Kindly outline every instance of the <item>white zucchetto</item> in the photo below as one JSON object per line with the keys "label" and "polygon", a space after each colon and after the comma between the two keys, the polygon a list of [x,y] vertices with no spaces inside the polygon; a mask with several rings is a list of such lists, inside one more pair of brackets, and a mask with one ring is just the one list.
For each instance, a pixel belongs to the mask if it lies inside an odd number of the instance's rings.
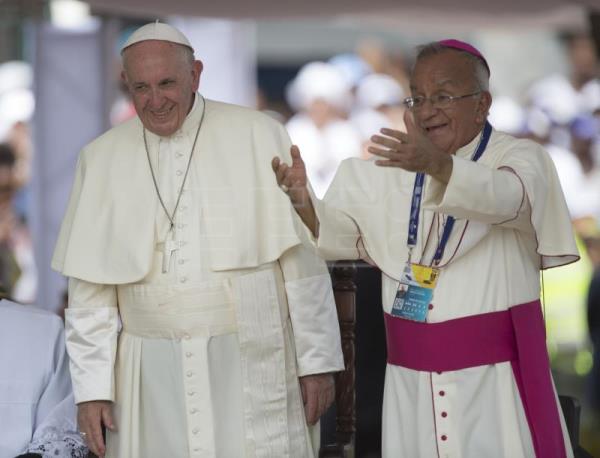
{"label": "white zucchetto", "polygon": [[186,46],[190,48],[193,52],[193,48],[185,35],[173,26],[156,21],[156,22],[147,24],[139,28],[131,34],[121,49],[121,54],[127,48],[132,45],[143,41],[152,40],[166,41]]}

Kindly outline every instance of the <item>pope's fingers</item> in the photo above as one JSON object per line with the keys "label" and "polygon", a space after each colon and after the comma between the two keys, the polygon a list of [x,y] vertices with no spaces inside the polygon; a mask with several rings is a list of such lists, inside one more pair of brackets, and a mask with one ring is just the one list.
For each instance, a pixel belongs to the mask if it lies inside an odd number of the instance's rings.
{"label": "pope's fingers", "polygon": [[319,398],[319,408],[318,415],[316,419],[317,420],[326,412],[328,407],[329,407],[328,396],[328,390],[324,390],[320,393]]}
{"label": "pope's fingers", "polygon": [[335,385],[330,385],[328,383],[321,394],[321,402],[320,407],[319,418],[324,415],[333,403],[335,399]]}
{"label": "pope's fingers", "polygon": [[305,405],[307,404],[308,400],[307,394],[307,390],[305,384],[301,382],[300,384],[301,392],[303,403]]}
{"label": "pope's fingers", "polygon": [[102,411],[102,419],[104,424],[109,430],[114,431],[116,430],[112,414],[112,410],[110,405],[105,407],[104,407]]}
{"label": "pope's fingers", "polygon": [[274,158],[271,163],[273,171],[275,175],[276,181],[278,186],[281,186],[282,174],[280,171],[281,167],[281,163],[279,159],[280,158]]}
{"label": "pope's fingers", "polygon": [[285,184],[285,180],[286,176],[288,173],[289,169],[288,165],[284,163],[280,163],[280,164],[276,172],[276,177],[278,185]]}
{"label": "pope's fingers", "polygon": [[80,421],[80,427],[81,435],[90,451],[99,457],[103,452],[101,449],[101,443],[98,443],[93,422],[87,419]]}
{"label": "pope's fingers", "polygon": [[[316,422],[318,413],[318,397],[314,391],[307,393],[307,401],[305,404],[305,410],[306,420],[308,424],[312,425]],[[311,389],[306,391],[312,391]]]}
{"label": "pope's fingers", "polygon": [[326,405],[325,409],[327,409],[332,405],[335,400],[335,379],[333,379],[328,387],[326,391]]}
{"label": "pope's fingers", "polygon": [[277,171],[281,161],[279,157],[278,158],[277,156],[273,158],[271,163],[272,169],[276,174]]}
{"label": "pope's fingers", "polygon": [[297,145],[292,145],[290,149],[290,153],[292,158],[292,164],[295,165],[303,165],[304,163],[299,149]]}
{"label": "pope's fingers", "polygon": [[96,451],[94,453],[99,456],[103,456],[105,452],[104,441],[102,433],[100,417],[98,414],[98,417],[90,424],[90,428],[89,432]]}

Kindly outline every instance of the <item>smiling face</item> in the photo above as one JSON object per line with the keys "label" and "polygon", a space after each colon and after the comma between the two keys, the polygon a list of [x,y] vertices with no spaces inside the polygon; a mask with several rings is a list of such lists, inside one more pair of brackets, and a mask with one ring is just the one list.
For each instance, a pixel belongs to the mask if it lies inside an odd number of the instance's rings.
{"label": "smiling face", "polygon": [[147,40],[135,44],[125,50],[123,56],[124,70],[121,77],[129,89],[137,113],[144,126],[149,130],[159,136],[169,136],[175,133],[182,125],[193,104],[194,96],[199,86],[199,80],[203,64],[199,61],[192,61],[191,56],[183,46],[163,41],[153,40]]}
{"label": "smiling face", "polygon": [[[418,125],[425,130],[426,134],[433,144],[442,150],[453,155],[459,148],[469,143],[483,128],[491,102],[491,97],[488,91],[482,91],[478,94],[471,97],[453,100],[448,108],[443,109],[435,108],[428,100],[418,109],[413,109],[414,118]],[[425,56],[419,59],[416,64],[411,79],[411,91],[413,97],[422,96],[427,98],[437,95],[461,96],[481,91],[475,76],[474,66],[470,59],[458,52],[450,50]]]}

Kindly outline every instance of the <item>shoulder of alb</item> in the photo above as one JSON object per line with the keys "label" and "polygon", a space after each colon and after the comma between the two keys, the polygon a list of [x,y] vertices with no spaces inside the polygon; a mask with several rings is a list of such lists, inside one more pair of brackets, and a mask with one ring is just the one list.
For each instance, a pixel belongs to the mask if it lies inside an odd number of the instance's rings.
{"label": "shoulder of alb", "polygon": [[521,138],[517,138],[502,132],[494,131],[490,146],[497,158],[495,162],[500,166],[515,161],[522,161],[532,163],[545,163],[551,160],[549,155],[542,145],[530,139]]}
{"label": "shoulder of alb", "polygon": [[233,127],[252,128],[264,128],[277,130],[284,129],[283,125],[278,121],[266,114],[255,109],[238,105],[206,99],[206,115],[211,121],[216,122],[222,121]]}
{"label": "shoulder of alb", "polygon": [[141,123],[138,117],[136,116],[108,130],[84,146],[81,152],[82,159],[89,160],[100,155],[123,154],[123,149],[115,147],[124,142],[135,142],[141,130]]}

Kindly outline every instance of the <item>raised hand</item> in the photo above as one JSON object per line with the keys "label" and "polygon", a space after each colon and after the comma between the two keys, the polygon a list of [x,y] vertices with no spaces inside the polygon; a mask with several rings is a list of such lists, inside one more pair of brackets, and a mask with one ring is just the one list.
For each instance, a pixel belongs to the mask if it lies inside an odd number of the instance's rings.
{"label": "raised hand", "polygon": [[279,157],[273,158],[271,165],[276,176],[277,182],[282,191],[286,193],[290,199],[296,211],[304,223],[316,237],[318,233],[318,221],[310,196],[308,189],[308,180],[305,165],[303,161],[299,150],[297,146],[293,145],[290,150],[292,161],[292,165],[290,166],[281,161]]}
{"label": "raised hand", "polygon": [[272,168],[276,175],[277,182],[281,189],[286,192],[295,207],[306,205],[309,200],[309,195],[307,187],[308,180],[305,165],[297,146],[293,145],[290,150],[292,161],[291,167],[281,161],[279,157],[275,157],[272,161]]}
{"label": "raised hand", "polygon": [[380,130],[383,135],[375,135],[370,139],[379,146],[372,146],[368,147],[369,152],[382,158],[375,162],[378,166],[387,167],[398,167],[409,171],[426,173],[444,183],[448,183],[452,170],[452,160],[451,155],[436,147],[427,136],[424,130],[416,125],[410,112],[406,111],[404,117],[407,133],[385,128]]}
{"label": "raised hand", "polygon": [[103,438],[102,431],[102,425],[106,426],[110,431],[116,431],[112,414],[112,402],[106,401],[90,401],[78,404],[78,426],[82,436],[91,452],[101,458],[105,455],[106,449]]}

